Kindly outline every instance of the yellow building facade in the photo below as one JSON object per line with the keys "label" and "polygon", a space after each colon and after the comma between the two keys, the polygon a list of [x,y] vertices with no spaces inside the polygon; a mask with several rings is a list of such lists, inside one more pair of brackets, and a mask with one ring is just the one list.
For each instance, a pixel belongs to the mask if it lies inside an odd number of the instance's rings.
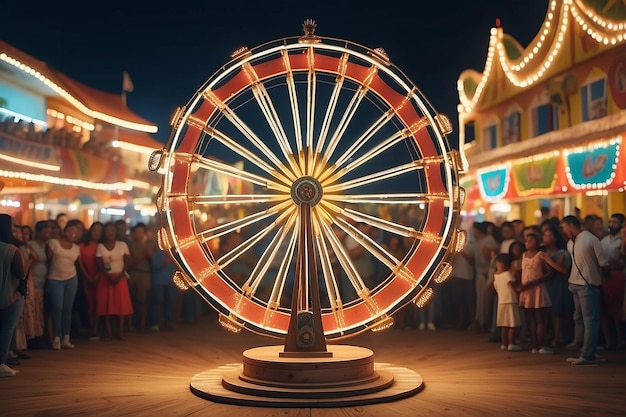
{"label": "yellow building facade", "polygon": [[500,27],[492,28],[484,71],[467,70],[462,72],[457,83],[459,98],[459,141],[466,171],[461,182],[467,194],[464,212],[466,221],[489,220],[498,224],[505,220],[522,219],[527,224],[538,224],[541,220],[541,208],[547,209],[547,214],[561,218],[569,214],[587,215],[596,214],[605,220],[614,212],[626,213],[626,154],[622,148],[626,143],[626,5],[610,0],[554,0],[549,3],[543,25],[528,47],[523,47]]}

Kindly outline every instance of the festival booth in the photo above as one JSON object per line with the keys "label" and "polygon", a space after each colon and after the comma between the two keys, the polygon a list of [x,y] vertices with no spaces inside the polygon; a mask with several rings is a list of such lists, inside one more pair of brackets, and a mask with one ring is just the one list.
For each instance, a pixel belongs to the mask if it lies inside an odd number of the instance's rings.
{"label": "festival booth", "polygon": [[157,127],[127,108],[123,94],[114,94],[100,91],[76,81],[12,46],[0,41],[0,178],[4,186],[0,194],[0,210],[10,213],[18,223],[31,224],[64,212],[89,224],[95,220],[112,220],[106,211],[114,208],[119,215],[122,207],[136,207],[135,199],[152,203],[159,181],[146,169],[149,152],[163,145],[148,134],[157,132]]}

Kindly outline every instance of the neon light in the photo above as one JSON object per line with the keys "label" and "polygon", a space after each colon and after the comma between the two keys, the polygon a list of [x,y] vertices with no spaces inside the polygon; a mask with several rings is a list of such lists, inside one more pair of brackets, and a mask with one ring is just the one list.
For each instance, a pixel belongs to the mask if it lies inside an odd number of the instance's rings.
{"label": "neon light", "polygon": [[[602,45],[617,45],[626,41],[626,23],[619,21],[612,21],[604,19],[584,4],[583,0],[564,0],[557,11],[558,1],[552,0],[542,30],[535,43],[528,46],[522,56],[515,63],[511,63],[506,55],[503,39],[503,32],[501,28],[492,28],[487,56],[482,76],[472,97],[466,95],[464,85],[465,77],[458,78],[457,89],[460,101],[459,113],[471,113],[481,96],[492,69],[493,56],[497,54],[501,67],[509,82],[518,87],[525,88],[543,79],[546,72],[555,60],[561,49],[569,24],[569,14],[573,17],[579,27],[591,38]],[[521,77],[517,75],[539,56],[544,56],[544,60],[536,65],[536,70]],[[556,25],[555,16],[560,16],[560,21]],[[548,38],[552,39],[551,44],[545,44]],[[547,46],[549,50],[546,54],[542,53]]]}

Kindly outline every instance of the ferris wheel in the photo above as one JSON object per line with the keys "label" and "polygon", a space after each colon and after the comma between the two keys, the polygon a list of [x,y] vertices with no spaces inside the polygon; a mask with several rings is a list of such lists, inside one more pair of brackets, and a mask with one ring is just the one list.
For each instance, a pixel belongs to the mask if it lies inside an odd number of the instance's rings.
{"label": "ferris wheel", "polygon": [[423,306],[432,294],[433,286],[444,281],[451,272],[450,260],[465,244],[466,235],[457,230],[464,191],[459,185],[460,156],[445,139],[451,131],[450,119],[434,110],[417,87],[392,63],[383,49],[372,49],[344,40],[315,36],[315,23],[307,20],[304,36],[280,39],[250,49],[241,48],[233,53],[232,60],[215,72],[173,117],[171,137],[166,147],[153,153],[149,168],[162,173],[162,186],[156,201],[162,226],[158,233],[160,246],[169,250],[181,270],[174,279],[181,288],[193,288],[220,313],[220,322],[231,331],[246,330],[281,338],[287,336],[294,311],[304,312],[318,309],[325,339],[338,339],[369,329],[378,330],[391,326],[393,313],[411,301]]}

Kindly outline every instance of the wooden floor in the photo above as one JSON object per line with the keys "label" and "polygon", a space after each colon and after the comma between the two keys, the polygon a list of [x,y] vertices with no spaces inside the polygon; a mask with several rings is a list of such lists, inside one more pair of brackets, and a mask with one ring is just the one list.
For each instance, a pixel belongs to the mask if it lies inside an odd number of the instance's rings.
{"label": "wooden floor", "polygon": [[22,360],[17,377],[0,378],[0,416],[237,416],[432,416],[626,416],[626,352],[604,352],[607,362],[595,367],[574,367],[566,362],[567,352],[559,352],[552,356],[532,355],[528,350],[516,353],[501,351],[498,345],[485,342],[488,335],[450,330],[429,332],[388,330],[382,333],[366,333],[341,342],[373,349],[377,363],[387,363],[412,369],[422,376],[426,388],[410,398],[392,402],[345,408],[260,408],[213,403],[191,394],[189,386],[190,380],[196,373],[220,366],[241,363],[241,352],[250,347],[280,344],[275,340],[248,333],[232,334],[220,328],[215,317],[208,315],[195,324],[181,324],[176,331],[147,334],[129,334],[126,341],[91,342],[83,339],[75,339],[76,349],[71,351],[31,350],[34,359]]}

